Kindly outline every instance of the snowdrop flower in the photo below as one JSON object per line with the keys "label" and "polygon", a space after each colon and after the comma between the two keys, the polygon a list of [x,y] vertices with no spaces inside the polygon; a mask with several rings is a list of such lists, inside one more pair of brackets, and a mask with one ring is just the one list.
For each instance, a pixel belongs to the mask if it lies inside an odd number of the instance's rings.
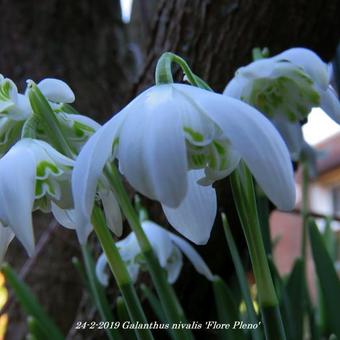
{"label": "snowdrop flower", "polygon": [[[177,280],[183,265],[182,252],[189,259],[197,271],[209,280],[213,280],[213,276],[210,270],[202,258],[190,244],[182,238],[177,236],[156,224],[150,221],[143,221],[142,227],[146,235],[149,240],[156,255],[159,260],[160,264],[167,272],[168,278],[168,282],[172,284]],[[123,260],[126,264],[130,275],[133,281],[136,282],[139,271],[146,267],[142,255],[138,242],[134,233],[132,232],[124,239],[116,243]],[[104,285],[108,285],[109,276],[106,272],[107,260],[104,253],[99,258],[96,265],[96,272],[98,280]]]}
{"label": "snowdrop flower", "polygon": [[[26,89],[25,94],[19,94],[17,88],[13,81],[0,75],[0,157],[2,157],[16,141],[20,139],[21,134],[25,121],[32,115],[32,110]],[[54,109],[60,111],[62,105],[74,102],[74,93],[67,84],[58,79],[46,78],[39,82],[37,85],[40,90]],[[79,139],[82,145],[89,133],[92,133],[100,126],[89,118],[78,115],[71,115],[58,113],[57,117],[68,132],[72,132],[75,137],[71,135],[70,141],[76,144],[76,149],[79,150]],[[37,138],[42,139],[46,139],[46,134],[45,136],[42,128],[37,133]],[[75,143],[72,139],[77,139]]]}
{"label": "snowdrop flower", "polygon": [[238,100],[191,86],[182,84],[167,84],[152,87],[141,94],[97,131],[84,146],[77,159],[72,177],[72,185],[76,214],[76,223],[79,239],[84,242],[90,221],[98,181],[106,163],[116,157],[119,161],[119,168],[128,181],[136,190],[150,198],[161,202],[165,213],[169,221],[178,232],[197,244],[204,244],[208,241],[216,213],[216,195],[211,183],[228,175],[236,168],[241,158],[245,161],[262,189],[280,209],[289,210],[294,206],[295,192],[292,167],[288,151],[280,135],[268,120],[254,108]]}
{"label": "snowdrop flower", "polygon": [[333,89],[330,85],[330,77],[327,65],[312,51],[302,48],[292,48],[271,58],[260,59],[240,68],[225,89],[224,94],[244,101],[253,106],[270,118],[279,131],[286,142],[293,159],[298,159],[303,143],[303,139],[300,122],[305,120],[313,107],[321,107],[335,122],[340,123],[340,105],[337,97]]}
{"label": "snowdrop flower", "polygon": [[74,161],[59,153],[48,144],[43,141],[31,139],[22,139],[11,148],[0,161],[0,222],[7,230],[11,229],[26,249],[29,255],[32,255],[34,248],[34,240],[32,222],[32,210],[40,209],[46,212],[51,210],[51,200],[64,209],[72,208],[73,204],[70,186],[70,178]]}

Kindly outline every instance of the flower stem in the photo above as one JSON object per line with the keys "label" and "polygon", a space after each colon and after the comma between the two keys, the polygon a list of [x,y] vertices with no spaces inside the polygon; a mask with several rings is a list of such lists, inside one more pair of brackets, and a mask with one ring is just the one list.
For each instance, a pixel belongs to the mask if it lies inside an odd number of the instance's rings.
{"label": "flower stem", "polygon": [[[123,261],[108,228],[107,227],[103,213],[99,208],[95,206],[93,211],[92,220],[93,227],[103,249],[112,272],[123,297],[132,322],[138,321],[142,323],[147,323],[147,321],[135,290]],[[138,339],[145,340],[149,340],[154,339],[149,329],[137,329],[135,331]]]}
{"label": "flower stem", "polygon": [[[131,203],[120,176],[115,166],[114,165],[109,168],[108,165],[104,171],[112,186],[115,191],[118,202],[131,227],[135,234],[144,257],[149,271],[168,321],[173,324],[187,321],[182,308],[172,287],[168,282],[165,270],[161,267],[157,258],[155,255],[151,245],[142,228],[138,216]],[[181,329],[173,329],[173,334],[175,339],[193,339],[191,332],[189,330]]]}
{"label": "flower stem", "polygon": [[307,237],[308,223],[308,213],[309,209],[308,200],[308,184],[309,180],[308,165],[306,161],[302,159],[300,165],[301,163],[302,169],[302,205],[301,209],[302,227],[301,249],[301,257],[304,263],[305,263],[306,257]]}
{"label": "flower stem", "polygon": [[241,162],[239,168],[231,174],[231,180],[232,190],[236,205],[238,214],[242,225],[249,251],[257,287],[258,297],[262,313],[262,317],[264,324],[266,338],[272,340],[281,340],[286,339],[281,317],[278,305],[278,301],[271,275],[261,234],[261,230],[257,210],[253,181],[250,173],[243,162]]}
{"label": "flower stem", "polygon": [[[76,153],[72,148],[63,133],[61,127],[57,118],[51,107],[48,102],[35,83],[31,81],[28,87],[28,95],[32,109],[34,114],[39,120],[46,130],[49,139],[50,139],[52,146],[56,148],[60,152],[72,159],[75,158]],[[37,123],[35,120],[35,124]]]}
{"label": "flower stem", "polygon": [[200,88],[212,91],[208,84],[203,81],[203,80],[193,73],[186,61],[182,58],[170,52],[164,52],[158,61],[156,68],[155,75],[155,79],[156,85],[166,84],[173,83],[173,80],[171,67],[173,62],[179,65],[187,78],[188,82],[193,85]]}
{"label": "flower stem", "polygon": [[[87,279],[90,292],[97,307],[100,316],[102,321],[106,322],[110,322],[114,321],[109,304],[106,298],[105,292],[98,280],[95,273],[95,266],[94,261],[90,252],[88,245],[85,244],[81,247],[86,274]],[[107,337],[111,340],[123,340],[118,330],[119,329],[109,328],[105,329]]]}

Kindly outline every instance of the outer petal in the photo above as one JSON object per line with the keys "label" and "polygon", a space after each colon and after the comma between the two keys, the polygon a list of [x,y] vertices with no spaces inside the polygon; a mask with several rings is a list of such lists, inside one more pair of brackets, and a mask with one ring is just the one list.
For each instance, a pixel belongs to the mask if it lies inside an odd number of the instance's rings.
{"label": "outer petal", "polygon": [[98,192],[102,202],[105,215],[108,226],[113,232],[113,233],[119,237],[122,235],[123,228],[122,217],[119,205],[117,201],[113,192],[109,190],[99,190],[99,192]]}
{"label": "outer petal", "polygon": [[85,243],[87,238],[87,231],[91,228],[91,215],[97,186],[97,182],[102,173],[105,164],[112,155],[112,148],[114,139],[117,137],[117,132],[120,127],[122,116],[118,114],[96,132],[88,141],[84,146],[77,158],[72,176],[72,189],[74,201],[76,220],[76,229],[80,243]]}
{"label": "outer petal", "polygon": [[213,281],[213,275],[208,267],[202,258],[196,250],[186,241],[180,237],[170,232],[170,236],[172,240],[181,251],[186,255],[193,265],[198,272],[203,275],[209,280]]}
{"label": "outer petal", "polygon": [[167,274],[167,279],[170,284],[174,284],[177,279],[179,275],[183,265],[183,258],[182,253],[177,246],[173,247],[173,251],[171,261],[168,261],[166,268]]}
{"label": "outer petal", "polygon": [[326,90],[329,84],[329,80],[327,64],[322,61],[317,54],[310,50],[303,48],[293,48],[285,51],[275,56],[270,59],[277,60],[286,60],[304,69],[307,74],[323,89]]}
{"label": "outer petal", "polygon": [[187,162],[184,135],[180,118],[183,110],[187,110],[188,104],[175,96],[172,85],[162,85],[148,89],[128,105],[121,113],[127,116],[121,131],[119,150],[120,169],[131,185],[138,191],[152,199],[156,199],[169,206],[176,207],[185,195],[187,188],[186,178]]}
{"label": "outer petal", "polygon": [[74,94],[70,87],[64,82],[58,79],[50,78],[46,78],[39,82],[37,86],[38,86],[40,90],[48,100],[58,103],[70,103],[74,102],[75,98]]}
{"label": "outer petal", "polygon": [[34,251],[34,239],[32,221],[32,210],[35,197],[35,184],[36,166],[34,158],[29,149],[23,150],[15,146],[0,160],[0,219],[4,225],[9,226],[14,232],[16,236],[24,246],[30,257]]}
{"label": "outer petal", "polygon": [[170,238],[168,233],[165,229],[154,223],[150,221],[145,221],[142,223],[142,227],[153,248],[156,253],[162,267],[165,268],[168,260],[172,253],[173,249],[173,245]]}
{"label": "outer petal", "polygon": [[203,175],[203,170],[193,170],[188,173],[188,191],[186,196],[177,208],[173,208],[162,205],[165,214],[169,222],[177,231],[196,244],[204,244],[208,241],[216,215],[217,203],[215,190],[210,186],[202,186],[196,183]]}
{"label": "outer petal", "polygon": [[324,110],[327,115],[337,123],[340,124],[340,105],[339,100],[333,88],[329,87],[326,91],[319,91],[320,97],[320,107]]}
{"label": "outer petal", "polygon": [[260,112],[248,105],[238,100],[225,96],[199,89],[192,86],[182,85],[176,85],[181,91],[195,99],[197,103],[205,113],[211,117],[220,127],[235,149],[239,152],[259,184],[268,197],[282,210],[290,210],[294,207],[295,201],[295,186],[292,166],[287,148],[280,135],[267,118],[264,117]]}
{"label": "outer petal", "polygon": [[104,286],[108,286],[109,280],[109,276],[106,271],[107,269],[107,259],[104,253],[102,253],[98,259],[96,265],[95,270],[98,281]]}
{"label": "outer petal", "polygon": [[6,253],[7,249],[15,234],[13,232],[10,227],[3,227],[3,226],[0,222],[0,264],[1,264],[3,260]]}
{"label": "outer petal", "polygon": [[72,209],[62,209],[59,207],[53,202],[51,202],[52,211],[53,215],[59,224],[66,228],[71,229],[75,229],[75,211]]}
{"label": "outer petal", "polygon": [[234,98],[241,99],[246,89],[250,84],[252,80],[245,77],[239,76],[236,75],[227,85],[223,93],[225,95],[230,96]]}
{"label": "outer petal", "polygon": [[284,117],[277,115],[271,119],[271,120],[274,125],[280,133],[286,144],[293,160],[297,160],[299,157],[304,141],[301,127],[299,123],[294,123],[287,121],[286,117]]}

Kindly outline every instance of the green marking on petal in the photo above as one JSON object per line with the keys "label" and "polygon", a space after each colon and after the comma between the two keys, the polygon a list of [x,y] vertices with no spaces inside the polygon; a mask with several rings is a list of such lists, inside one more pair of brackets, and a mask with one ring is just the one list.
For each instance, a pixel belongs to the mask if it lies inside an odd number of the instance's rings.
{"label": "green marking on petal", "polygon": [[215,140],[214,139],[213,144],[216,150],[220,156],[224,156],[225,154],[225,148],[220,143]]}
{"label": "green marking on petal", "polygon": [[199,142],[203,142],[204,140],[204,136],[198,132],[194,131],[194,130],[188,127],[184,127],[183,130],[190,135],[190,137],[194,140],[192,141]]}
{"label": "green marking on petal", "polygon": [[61,174],[62,173],[55,164],[53,164],[47,161],[42,161],[37,165],[36,170],[36,175],[39,179],[43,179],[48,177],[48,173],[51,173],[57,176]]}

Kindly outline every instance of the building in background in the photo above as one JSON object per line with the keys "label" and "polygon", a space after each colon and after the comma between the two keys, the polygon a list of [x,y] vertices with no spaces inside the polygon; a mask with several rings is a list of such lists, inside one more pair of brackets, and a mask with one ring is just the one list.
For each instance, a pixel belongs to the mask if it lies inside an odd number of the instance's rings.
{"label": "building in background", "polygon": [[[317,163],[317,170],[318,174],[316,178],[310,181],[308,200],[311,214],[316,218],[316,221],[321,229],[325,226],[325,217],[331,217],[332,221],[331,225],[336,237],[337,263],[340,263],[340,132],[315,146],[321,153]],[[280,273],[284,275],[290,272],[295,259],[300,256],[301,250],[301,242],[302,220],[300,216],[301,196],[301,172],[299,169],[296,174],[297,192],[297,209],[292,213],[286,213],[275,211],[272,213],[270,222],[272,238],[276,244],[274,250],[274,257],[279,269]],[[309,283],[314,293],[314,270],[310,252],[307,264]]]}

